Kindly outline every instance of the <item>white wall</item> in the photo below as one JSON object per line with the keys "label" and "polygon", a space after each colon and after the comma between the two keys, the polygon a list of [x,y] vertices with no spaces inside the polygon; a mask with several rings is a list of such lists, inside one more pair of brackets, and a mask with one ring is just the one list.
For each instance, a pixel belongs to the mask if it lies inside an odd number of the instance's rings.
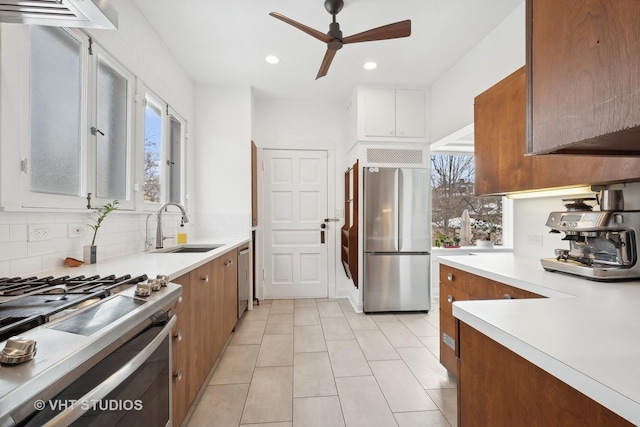
{"label": "white wall", "polygon": [[475,97],[525,64],[525,7],[524,2],[516,9],[466,55],[432,85],[431,94],[432,109],[431,124],[431,141],[435,142],[473,122],[473,109]]}
{"label": "white wall", "polygon": [[196,112],[195,141],[195,160],[192,166],[195,172],[195,191],[196,197],[194,221],[197,237],[238,237],[249,238],[251,229],[251,169],[252,97],[250,87],[235,87],[199,84],[196,88],[195,103]]}
{"label": "white wall", "polygon": [[[255,100],[254,141],[261,152],[265,149],[305,149],[328,150],[330,169],[335,171],[335,176],[329,176],[329,216],[333,215],[333,209],[344,209],[344,172],[347,168],[345,145],[346,138],[347,102],[313,102],[274,100]],[[344,297],[353,286],[345,274],[339,256],[331,257],[331,250],[329,259],[335,259],[335,265],[330,266],[329,293],[338,297]],[[332,239],[333,254],[340,254],[339,228],[344,224],[344,217],[338,222],[328,224],[333,228]],[[262,265],[256,265],[257,270],[261,271]],[[258,261],[261,257],[261,253],[256,256]],[[335,280],[331,273],[335,271]],[[261,227],[258,231],[260,240]],[[256,293],[261,296],[260,290]]]}
{"label": "white wall", "polygon": [[[82,246],[91,243],[91,230],[86,225],[93,223],[94,214],[89,212],[73,213],[49,212],[0,212],[0,276],[15,276],[38,273],[63,266],[64,257],[82,258]],[[119,27],[118,31],[106,30],[90,30],[92,38],[171,106],[188,122],[188,128],[194,124],[194,90],[192,81],[132,3],[127,0],[111,0],[111,4],[119,11]],[[106,219],[98,234],[99,258],[105,258],[144,250],[146,213],[135,213],[115,212]],[[47,225],[52,234],[49,240],[32,242],[28,241],[29,225]],[[166,235],[175,235],[177,221],[173,215],[166,215]],[[76,238],[69,238],[68,225],[86,226],[84,235]],[[7,48],[7,44],[12,42],[11,38],[1,39],[0,49]],[[1,24],[3,29],[12,30],[16,24]],[[189,168],[187,182],[193,184],[191,168]],[[152,236],[155,223],[151,221],[150,226]],[[193,193],[191,184],[186,191]],[[192,153],[187,154],[188,162],[192,157]],[[194,145],[192,139],[187,147]],[[1,144],[8,143],[4,139]]]}

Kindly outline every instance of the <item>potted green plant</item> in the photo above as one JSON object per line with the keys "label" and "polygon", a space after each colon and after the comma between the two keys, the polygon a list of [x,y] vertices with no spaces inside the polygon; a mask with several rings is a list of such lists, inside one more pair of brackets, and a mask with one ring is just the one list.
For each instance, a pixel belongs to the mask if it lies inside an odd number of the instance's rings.
{"label": "potted green plant", "polygon": [[493,224],[483,220],[475,220],[472,224],[472,229],[480,236],[476,241],[476,246],[483,247],[493,247],[492,233],[496,233],[501,230],[501,226],[498,224]]}
{"label": "potted green plant", "polygon": [[435,246],[437,247],[452,248],[459,248],[460,246],[459,247],[460,238],[456,236],[452,238],[442,233],[439,233],[437,238],[435,242]]}
{"label": "potted green plant", "polygon": [[98,215],[93,224],[88,224],[94,231],[91,243],[83,248],[83,259],[85,264],[93,264],[97,262],[97,247],[95,243],[97,235],[97,233],[106,217],[110,213],[117,209],[118,201],[117,199],[112,202],[106,204],[102,207],[97,209],[96,211]]}

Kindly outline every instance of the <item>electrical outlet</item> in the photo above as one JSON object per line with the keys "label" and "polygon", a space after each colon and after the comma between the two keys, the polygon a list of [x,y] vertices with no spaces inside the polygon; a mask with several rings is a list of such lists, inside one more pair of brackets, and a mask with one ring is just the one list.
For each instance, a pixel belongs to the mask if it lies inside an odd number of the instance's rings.
{"label": "electrical outlet", "polygon": [[536,235],[531,234],[527,235],[527,243],[532,246],[543,246],[543,236],[541,235]]}
{"label": "electrical outlet", "polygon": [[68,237],[71,238],[75,238],[82,237],[84,234],[85,226],[82,224],[69,224],[68,229]]}
{"label": "electrical outlet", "polygon": [[50,227],[47,225],[40,224],[38,225],[33,224],[28,226],[29,237],[29,241],[40,241],[49,240],[51,232]]}

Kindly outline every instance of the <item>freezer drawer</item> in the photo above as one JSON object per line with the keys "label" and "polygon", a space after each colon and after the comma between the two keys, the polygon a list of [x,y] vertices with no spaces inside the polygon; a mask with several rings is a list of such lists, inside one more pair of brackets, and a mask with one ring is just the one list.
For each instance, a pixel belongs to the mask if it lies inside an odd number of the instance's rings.
{"label": "freezer drawer", "polygon": [[364,285],[363,292],[365,312],[398,311],[426,311],[430,309],[430,254],[375,254],[365,253],[364,266]]}

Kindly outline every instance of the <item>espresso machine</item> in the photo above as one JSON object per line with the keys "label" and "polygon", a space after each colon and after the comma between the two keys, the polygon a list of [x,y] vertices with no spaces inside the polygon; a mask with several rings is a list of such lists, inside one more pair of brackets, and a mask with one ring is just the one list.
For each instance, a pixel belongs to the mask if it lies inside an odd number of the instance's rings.
{"label": "espresso machine", "polygon": [[[637,232],[640,228],[640,211],[608,210],[603,209],[623,208],[622,203],[603,203],[603,194],[599,199],[591,198],[564,199],[566,211],[550,213],[546,225],[551,228],[551,233],[564,233],[563,241],[568,242],[569,249],[555,249],[556,258],[542,258],[541,263],[545,270],[568,273],[594,280],[606,281],[636,278],[640,277],[640,265],[637,258],[638,249]],[[594,211],[590,201],[598,201],[601,206],[601,211]],[[604,197],[611,197],[605,193]]]}

